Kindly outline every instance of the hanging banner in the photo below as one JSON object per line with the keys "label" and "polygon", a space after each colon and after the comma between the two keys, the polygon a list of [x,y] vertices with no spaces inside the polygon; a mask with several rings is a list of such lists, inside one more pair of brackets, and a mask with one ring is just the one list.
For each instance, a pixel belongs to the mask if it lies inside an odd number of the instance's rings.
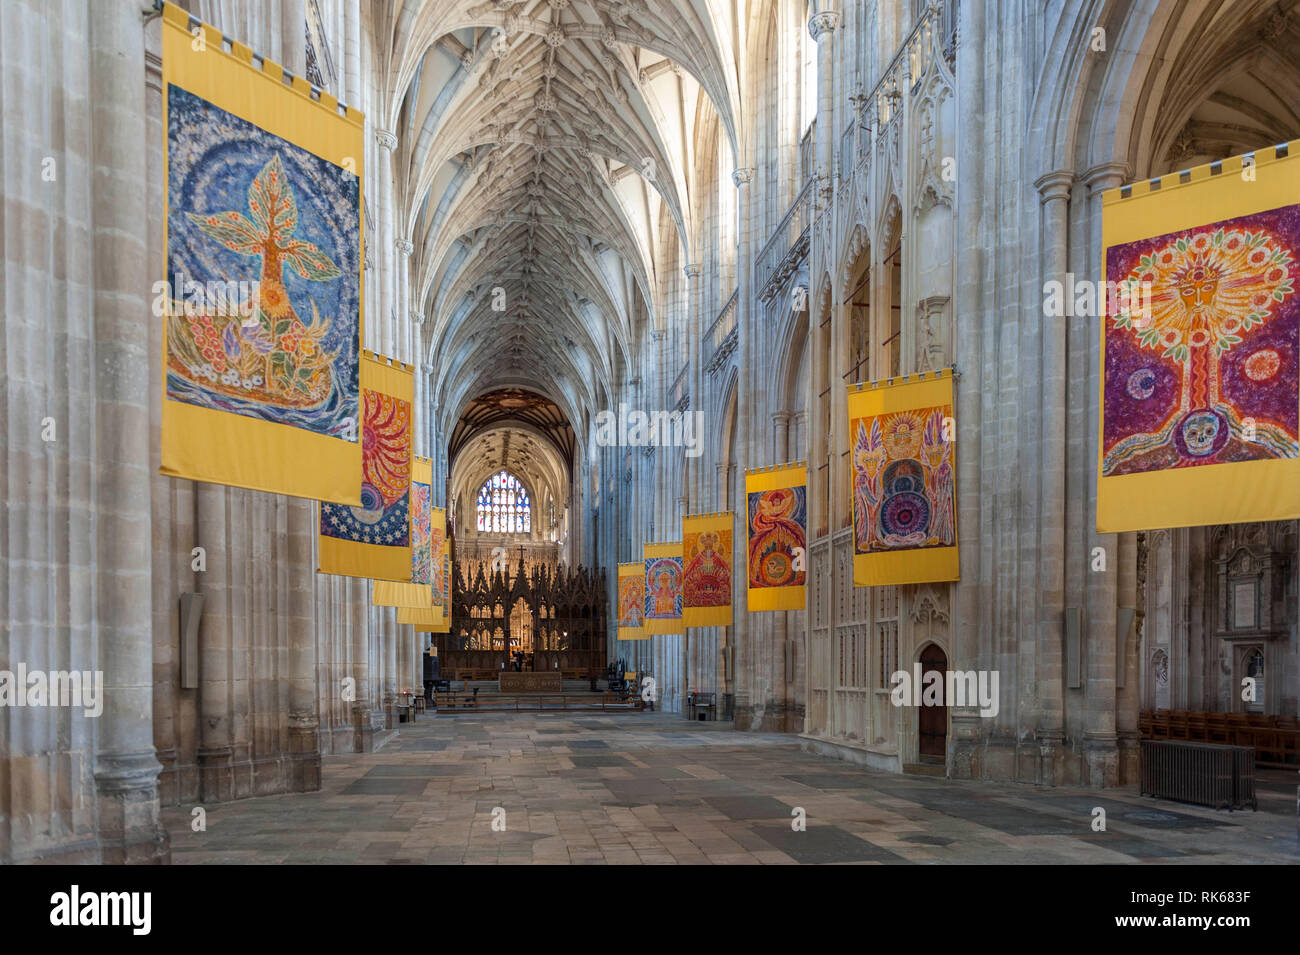
{"label": "hanging banner", "polygon": [[451,542],[445,527],[445,509],[435,508],[435,514],[440,515],[435,526],[442,529],[443,533],[441,540],[434,552],[442,555],[433,561],[435,573],[431,589],[435,596],[434,606],[421,608],[399,607],[397,611],[397,623],[402,624],[413,624],[418,632],[451,633],[451,576],[450,572],[451,554]]}
{"label": "hanging banner", "polygon": [[682,581],[682,621],[684,627],[728,626],[732,624],[732,606],[734,551],[734,516],[731,512],[683,516],[682,535],[683,576]]}
{"label": "hanging banner", "polygon": [[319,572],[410,583],[412,574],[412,563],[409,513],[410,501],[413,376],[411,367],[365,351],[362,356],[363,438],[364,455],[361,464],[361,506],[353,507],[324,502],[320,504]]}
{"label": "hanging banner", "polygon": [[855,555],[854,585],[869,586],[958,580],[959,572],[955,512],[955,420],[953,416],[953,381],[950,369],[848,387],[848,406]]}
{"label": "hanging banner", "polygon": [[1186,526],[1300,518],[1300,212],[1300,140],[1176,174],[1106,192],[1103,198],[1104,277],[1108,291],[1102,334],[1102,380],[1098,454],[1097,529],[1102,533]]}
{"label": "hanging banner", "polygon": [[444,624],[449,628],[438,632],[449,632],[452,616],[452,599],[453,587],[452,564],[453,542],[450,534],[445,534],[442,545],[442,570],[440,583],[441,597]]}
{"label": "hanging banner", "polygon": [[797,610],[805,608],[806,588],[807,469],[803,461],[745,471],[747,530],[747,603],[749,611]]}
{"label": "hanging banner", "polygon": [[363,116],[322,91],[317,100],[303,77],[285,85],[281,66],[264,60],[255,68],[250,49],[235,42],[225,53],[221,33],[168,3],[163,18],[164,239],[166,276],[154,286],[154,311],[163,324],[160,474],[352,505],[360,504],[360,345],[363,265],[362,190]]}
{"label": "hanging banner", "polygon": [[643,559],[645,598],[644,627],[646,635],[684,633],[682,618],[682,570],[683,566],[681,542],[649,543],[643,545]]}
{"label": "hanging banner", "polygon": [[431,507],[432,491],[432,461],[427,458],[413,456],[409,516],[411,551],[411,578],[409,583],[375,579],[372,594],[372,605],[415,608],[431,608],[435,606],[435,592],[438,606],[441,602],[441,592],[436,587],[434,578],[440,578],[442,571],[441,548],[444,531],[443,523],[445,510]]}
{"label": "hanging banner", "polygon": [[397,623],[414,625],[416,632],[448,633],[450,628],[443,616],[441,607],[423,608],[397,607]]}
{"label": "hanging banner", "polygon": [[617,640],[635,640],[650,639],[644,628],[645,594],[645,569],[642,562],[618,563]]}

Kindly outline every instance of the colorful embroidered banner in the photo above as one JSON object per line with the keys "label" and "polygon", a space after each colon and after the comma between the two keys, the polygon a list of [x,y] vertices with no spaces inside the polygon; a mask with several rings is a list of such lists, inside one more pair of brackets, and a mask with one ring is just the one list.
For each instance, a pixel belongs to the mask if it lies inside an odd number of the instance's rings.
{"label": "colorful embroidered banner", "polygon": [[413,375],[410,367],[363,351],[362,360],[363,438],[364,455],[361,464],[361,506],[355,507],[322,502],[320,506],[319,568],[320,572],[410,583],[412,571],[409,507],[411,472],[411,416],[413,401]]}
{"label": "colorful embroidered banner", "polygon": [[635,640],[650,639],[644,628],[645,594],[645,569],[642,562],[618,563],[617,640]]}
{"label": "colorful embroidered banner", "polygon": [[442,573],[441,546],[444,532],[443,523],[445,510],[431,507],[432,491],[432,461],[427,458],[413,456],[409,516],[411,551],[411,575],[409,583],[375,579],[372,595],[372,605],[417,608],[430,608],[441,605],[441,590],[435,588],[435,577],[440,578]]}
{"label": "colorful embroidered banner", "polygon": [[730,512],[683,516],[682,543],[683,572],[682,595],[682,621],[684,627],[728,626],[732,624],[732,606],[734,551],[734,515]]}
{"label": "colorful embroidered banner", "polygon": [[1259,150],[1245,167],[1241,156],[1223,160],[1219,171],[1208,165],[1162,179],[1157,190],[1147,181],[1107,192],[1103,199],[1103,244],[1106,287],[1133,291],[1109,296],[1102,336],[1103,364],[1098,456],[1097,529],[1102,533],[1171,527],[1300,518],[1300,195],[1300,141],[1291,142],[1280,159],[1273,147]]}
{"label": "colorful embroidered banner", "polygon": [[363,116],[352,108],[340,115],[336,98],[322,92],[316,101],[305,79],[282,82],[283,69],[269,60],[254,68],[251,50],[235,42],[227,54],[219,30],[193,22],[182,9],[167,3],[163,19],[163,100],[166,276],[155,285],[154,310],[164,324],[160,474],[353,505],[360,504],[360,338],[362,307],[362,239]]}
{"label": "colorful embroidered banner", "polygon": [[643,562],[645,595],[644,628],[646,635],[665,634],[682,634],[684,630],[682,620],[682,575],[683,563],[681,542],[649,543],[643,545]]}
{"label": "colorful embroidered banner", "polygon": [[398,607],[396,621],[400,624],[413,624],[419,632],[447,633],[451,631],[450,609],[451,605],[451,542],[446,530],[444,508],[433,508],[431,554],[441,555],[431,560],[432,581],[428,589],[433,594],[433,607]]}
{"label": "colorful embroidered banner", "polygon": [[953,382],[950,370],[849,386],[848,406],[855,555],[854,580],[856,587],[958,580],[959,576],[955,499],[955,420],[953,416]]}
{"label": "colorful embroidered banner", "polygon": [[445,534],[442,545],[442,549],[441,602],[444,624],[448,629],[437,632],[449,632],[452,621],[452,600],[454,580],[452,574],[453,541],[450,534]]}
{"label": "colorful embroidered banner", "polygon": [[807,468],[804,462],[794,462],[761,469],[747,470],[745,476],[747,535],[747,603],[749,611],[797,610],[805,608],[806,586]]}

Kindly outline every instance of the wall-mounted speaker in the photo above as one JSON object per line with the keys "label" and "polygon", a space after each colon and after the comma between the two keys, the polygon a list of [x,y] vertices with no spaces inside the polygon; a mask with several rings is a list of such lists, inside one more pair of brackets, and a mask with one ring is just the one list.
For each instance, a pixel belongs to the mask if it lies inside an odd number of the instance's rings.
{"label": "wall-mounted speaker", "polygon": [[785,667],[785,681],[787,684],[795,682],[795,642],[787,639],[784,643]]}
{"label": "wall-mounted speaker", "polygon": [[180,594],[180,637],[179,641],[180,685],[182,689],[194,689],[199,687],[199,627],[204,599],[203,594],[193,593]]}
{"label": "wall-mounted speaker", "polygon": [[1068,688],[1080,688],[1082,684],[1082,661],[1081,657],[1082,617],[1081,608],[1071,607],[1065,609],[1065,648],[1067,684]]}
{"label": "wall-mounted speaker", "polygon": [[730,682],[734,681],[734,657],[735,651],[733,646],[726,646],[721,650],[722,666],[725,681]]}

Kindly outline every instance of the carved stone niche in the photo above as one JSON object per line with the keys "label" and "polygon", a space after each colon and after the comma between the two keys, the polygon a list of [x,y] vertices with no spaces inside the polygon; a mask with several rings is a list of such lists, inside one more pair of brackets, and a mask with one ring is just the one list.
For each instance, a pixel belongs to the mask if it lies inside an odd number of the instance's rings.
{"label": "carved stone niche", "polygon": [[1254,550],[1245,546],[1239,546],[1226,555],[1215,560],[1217,583],[1217,636],[1226,641],[1253,640],[1272,640],[1288,635],[1287,581],[1290,569],[1290,560],[1286,554],[1267,550]]}

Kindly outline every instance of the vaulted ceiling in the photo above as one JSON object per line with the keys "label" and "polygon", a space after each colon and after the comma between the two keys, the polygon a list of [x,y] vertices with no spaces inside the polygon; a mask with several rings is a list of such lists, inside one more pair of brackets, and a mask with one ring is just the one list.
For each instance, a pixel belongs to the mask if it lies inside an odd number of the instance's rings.
{"label": "vaulted ceiling", "polygon": [[[472,400],[492,390],[524,386],[554,402],[580,436],[594,412],[608,405],[648,325],[661,327],[662,249],[682,245],[673,262],[690,262],[692,149],[698,109],[715,109],[735,155],[737,94],[730,44],[732,0],[405,0],[373,4],[372,17],[387,44],[374,68],[384,88],[397,91],[385,127],[398,133],[398,234],[413,241],[412,304],[425,315],[422,346],[435,372],[432,393],[446,435]],[[460,433],[460,449],[475,435]]]}

